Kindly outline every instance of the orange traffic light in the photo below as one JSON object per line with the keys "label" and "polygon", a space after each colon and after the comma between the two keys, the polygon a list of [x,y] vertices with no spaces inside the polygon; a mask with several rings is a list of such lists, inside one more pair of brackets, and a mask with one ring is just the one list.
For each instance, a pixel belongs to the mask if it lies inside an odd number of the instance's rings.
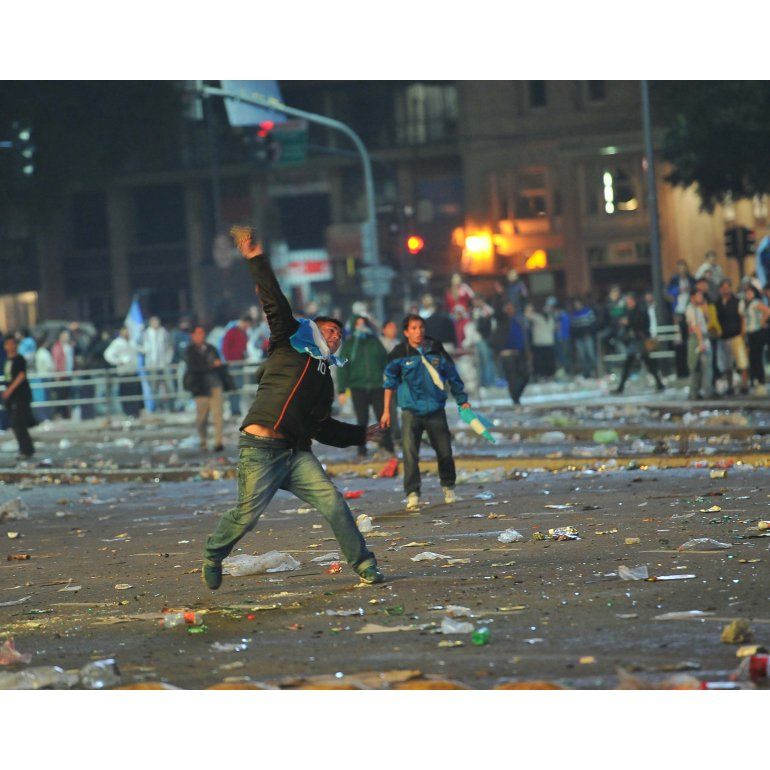
{"label": "orange traffic light", "polygon": [[424,246],[424,240],[420,236],[416,235],[410,235],[407,239],[406,243],[407,249],[411,255],[417,255],[423,250]]}

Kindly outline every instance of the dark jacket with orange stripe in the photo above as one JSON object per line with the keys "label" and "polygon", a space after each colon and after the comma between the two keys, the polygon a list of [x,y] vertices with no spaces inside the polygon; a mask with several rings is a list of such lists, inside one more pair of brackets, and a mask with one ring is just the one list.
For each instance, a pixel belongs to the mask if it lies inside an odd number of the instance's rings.
{"label": "dark jacket with orange stripe", "polygon": [[300,449],[310,449],[311,440],[338,447],[365,444],[366,427],[339,422],[331,417],[334,389],[329,366],[326,362],[297,351],[291,346],[290,339],[299,326],[281,289],[267,257],[261,254],[247,261],[257,286],[270,330],[268,354],[255,399],[241,426],[241,430],[252,423],[271,428],[287,437],[292,445]]}

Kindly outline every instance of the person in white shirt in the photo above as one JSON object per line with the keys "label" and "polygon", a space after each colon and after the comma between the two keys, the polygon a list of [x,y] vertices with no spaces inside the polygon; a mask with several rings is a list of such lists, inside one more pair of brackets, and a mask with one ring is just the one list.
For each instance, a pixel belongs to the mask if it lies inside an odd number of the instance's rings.
{"label": "person in white shirt", "polygon": [[119,378],[119,394],[121,399],[128,399],[121,402],[124,413],[135,417],[139,415],[143,404],[141,383],[138,378],[138,369],[140,348],[129,340],[129,330],[124,325],[117,336],[105,350],[104,357],[108,364],[116,367]]}
{"label": "person in white shirt", "polygon": [[159,317],[152,316],[142,336],[142,347],[145,357],[144,364],[148,374],[148,380],[154,404],[154,411],[171,409],[171,404],[169,397],[173,391],[168,372],[168,368],[173,358],[174,352],[170,334],[161,324]]}
{"label": "person in white shirt", "polygon": [[718,264],[717,255],[715,251],[709,251],[705,256],[704,262],[700,265],[695,274],[696,280],[704,277],[709,270],[711,272],[710,281],[718,287],[725,276],[722,267]]}

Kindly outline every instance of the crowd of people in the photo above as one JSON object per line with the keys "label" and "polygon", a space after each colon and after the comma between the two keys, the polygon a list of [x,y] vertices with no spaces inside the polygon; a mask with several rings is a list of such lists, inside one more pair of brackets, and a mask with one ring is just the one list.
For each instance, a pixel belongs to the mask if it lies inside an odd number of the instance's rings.
{"label": "crowd of people", "polygon": [[[492,284],[488,291],[476,291],[458,274],[453,275],[442,297],[426,293],[404,310],[424,322],[425,337],[438,343],[453,360],[469,394],[484,397],[489,388],[505,386],[517,406],[529,382],[596,377],[617,364],[619,380],[615,393],[622,393],[636,365],[643,364],[660,390],[665,389],[655,351],[670,343],[669,354],[677,378],[689,378],[689,398],[698,399],[727,394],[765,394],[765,357],[770,347],[770,287],[760,286],[756,278],[744,278],[737,287],[725,276],[713,251],[693,274],[684,260],[677,263],[677,272],[665,286],[665,306],[656,309],[653,292],[623,292],[620,286],[611,286],[602,302],[583,295],[560,302],[554,295],[532,299],[526,283],[513,269]],[[0,358],[8,396],[5,413],[0,412],[0,428],[70,415],[75,407],[83,418],[104,415],[115,409],[134,417],[144,408],[151,411],[181,411],[194,399],[201,448],[208,447],[208,423],[214,422],[214,451],[222,450],[223,413],[242,414],[242,387],[256,384],[256,377],[231,364],[264,362],[268,352],[270,330],[263,310],[255,305],[237,319],[206,329],[183,317],[175,327],[167,329],[155,315],[133,339],[127,326],[113,333],[74,322],[59,330],[35,335],[23,328],[8,336]],[[377,321],[364,302],[355,302],[345,324],[340,355],[350,363],[334,372],[343,410],[349,401],[359,424],[364,424],[370,411],[379,420],[385,409],[384,379],[390,353],[405,340],[400,318]],[[392,428],[379,441],[382,451],[393,457],[402,430],[394,407]],[[27,400],[34,405],[57,400],[66,403],[30,408],[11,410],[11,403]],[[311,300],[296,316],[314,318],[320,310]],[[31,455],[31,439],[21,436],[20,454]],[[25,388],[13,384],[21,372],[32,378]],[[332,317],[343,316],[339,308],[333,308]],[[366,446],[358,446],[359,455],[366,455]]]}

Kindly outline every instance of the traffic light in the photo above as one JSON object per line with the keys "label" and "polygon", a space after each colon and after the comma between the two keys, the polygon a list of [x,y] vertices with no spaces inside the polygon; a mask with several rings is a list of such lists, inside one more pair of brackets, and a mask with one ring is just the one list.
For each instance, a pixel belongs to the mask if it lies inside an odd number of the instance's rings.
{"label": "traffic light", "polygon": [[738,258],[737,228],[731,228],[726,230],[724,235],[725,251],[727,258]]}
{"label": "traffic light", "polygon": [[243,139],[247,145],[254,159],[264,163],[271,164],[277,161],[281,153],[280,144],[272,133],[275,126],[274,121],[264,121],[257,126],[256,131],[247,129]]}
{"label": "traffic light", "polygon": [[425,246],[423,238],[418,235],[408,235],[406,242],[406,246],[409,253],[413,256],[419,255],[421,253]]}

